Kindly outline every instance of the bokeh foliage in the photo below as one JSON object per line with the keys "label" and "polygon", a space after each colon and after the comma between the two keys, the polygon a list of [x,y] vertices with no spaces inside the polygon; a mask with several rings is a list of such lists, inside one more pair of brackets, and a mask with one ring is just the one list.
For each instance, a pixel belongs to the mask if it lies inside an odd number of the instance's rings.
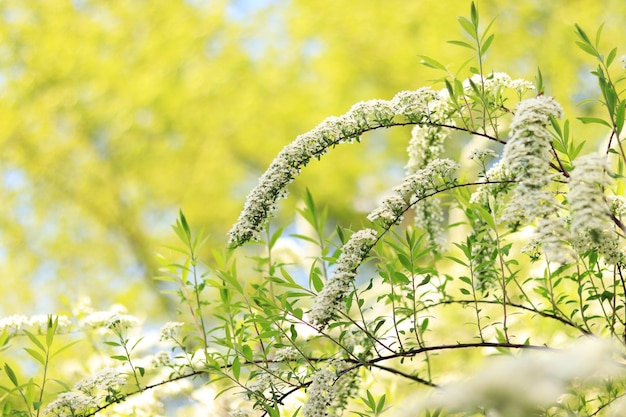
{"label": "bokeh foliage", "polygon": [[[223,243],[247,193],[280,148],[330,114],[343,114],[353,102],[370,98],[389,98],[398,90],[419,88],[440,75],[420,65],[419,55],[433,56],[455,71],[470,53],[444,42],[458,37],[456,17],[467,9],[467,1],[274,1],[70,1],[4,0],[0,2],[0,208],[0,273],[3,282],[2,315],[57,310],[60,303],[86,294],[104,304],[118,301],[157,312],[161,306],[152,279],[155,272],[154,252],[172,235],[169,228],[181,206],[195,225],[205,226],[215,243]],[[626,3],[620,0],[482,1],[477,4],[485,18],[495,17],[496,38],[485,68],[531,79],[540,63],[545,83],[569,113],[582,99],[597,95],[589,60],[575,45],[574,21],[591,31],[606,21],[604,39],[612,45],[623,42],[623,18],[626,14]],[[408,132],[371,135],[364,146],[340,149],[306,170],[303,180],[291,187],[295,201],[305,185],[315,180],[317,201],[344,220],[373,207],[377,194],[402,174],[389,168],[404,164]],[[599,129],[577,124],[577,139],[598,138]],[[584,108],[593,113],[593,103]]]}

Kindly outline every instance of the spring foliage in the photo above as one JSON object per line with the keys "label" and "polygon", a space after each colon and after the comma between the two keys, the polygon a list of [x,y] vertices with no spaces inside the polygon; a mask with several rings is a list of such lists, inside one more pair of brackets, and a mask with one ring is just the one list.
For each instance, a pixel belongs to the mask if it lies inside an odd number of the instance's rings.
{"label": "spring foliage", "polygon": [[[279,153],[250,194],[230,235],[230,247],[214,251],[214,263],[202,262],[201,251],[208,238],[192,229],[182,211],[173,229],[180,242],[158,256],[159,276],[178,306],[178,314],[155,335],[119,305],[100,312],[86,302],[73,308],[72,314],[43,317],[10,316],[0,321],[0,350],[28,358],[40,372],[23,378],[7,355],[3,355],[0,394],[3,416],[82,416],[163,415],[177,407],[183,413],[247,416],[413,415],[428,416],[463,415],[513,416],[624,415],[626,384],[623,359],[626,347],[626,292],[623,217],[625,213],[623,169],[626,156],[622,144],[626,104],[622,85],[626,78],[615,49],[600,51],[601,28],[593,39],[577,25],[578,46],[594,60],[604,118],[580,117],[581,122],[602,125],[609,138],[594,152],[584,153],[558,100],[546,94],[540,70],[534,83],[499,72],[485,72],[485,58],[495,37],[472,2],[469,17],[458,18],[467,39],[452,42],[473,53],[470,78],[459,79],[435,58],[423,56],[423,64],[442,73],[438,85],[397,93],[392,99],[359,102],[342,115],[327,118],[312,130],[297,137]],[[327,211],[315,204],[313,183],[305,196],[294,224],[271,224],[280,203],[306,166],[344,144],[359,145],[372,131],[412,125],[404,177],[367,216],[348,225],[329,226]],[[55,366],[74,352],[86,356],[82,368],[56,375]],[[454,161],[448,148],[460,148],[470,138],[481,145]],[[243,252],[252,241],[257,241],[256,251]],[[180,398],[187,398],[193,405],[181,405]]]}

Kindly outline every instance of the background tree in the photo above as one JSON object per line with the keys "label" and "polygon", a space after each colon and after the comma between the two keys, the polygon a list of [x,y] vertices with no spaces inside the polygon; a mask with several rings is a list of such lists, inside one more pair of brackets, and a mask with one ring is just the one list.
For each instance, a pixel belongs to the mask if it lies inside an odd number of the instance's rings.
{"label": "background tree", "polygon": [[[464,9],[465,1],[386,2],[220,1],[122,2],[5,0],[1,2],[0,97],[1,250],[0,274],[11,295],[3,298],[1,313],[50,311],[85,294],[104,304],[116,301],[161,309],[152,281],[155,271],[154,253],[169,235],[169,225],[181,206],[196,225],[205,225],[213,242],[223,242],[246,194],[280,148],[330,114],[343,114],[356,100],[391,97],[397,90],[414,88],[440,75],[420,65],[419,55],[429,55],[454,65],[468,58],[457,47],[445,44],[456,26],[456,10]],[[532,77],[539,62],[550,92],[569,110],[595,88],[585,55],[575,48],[571,21],[592,27],[606,21],[605,39],[618,39],[625,6],[620,0],[604,2],[562,0],[545,3],[482,1],[479,5],[486,15],[497,17],[500,30],[487,65],[515,76]],[[398,162],[403,160],[406,132],[376,132],[363,148],[338,152],[307,170],[303,185],[314,179],[324,184],[315,196],[337,218],[346,220],[373,207],[380,192],[399,179]],[[295,184],[291,208],[302,193],[302,185]],[[594,131],[582,125],[580,137]],[[598,106],[588,105],[590,114]]]}

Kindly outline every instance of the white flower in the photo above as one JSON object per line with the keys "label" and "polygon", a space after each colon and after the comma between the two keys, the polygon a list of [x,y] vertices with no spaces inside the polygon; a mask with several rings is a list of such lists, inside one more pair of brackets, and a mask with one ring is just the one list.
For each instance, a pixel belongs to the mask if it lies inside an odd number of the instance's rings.
{"label": "white flower", "polygon": [[0,331],[6,330],[9,336],[13,336],[17,335],[20,330],[25,326],[29,325],[29,317],[22,315],[14,315],[1,319],[0,320]]}
{"label": "white flower", "polygon": [[250,417],[254,415],[252,411],[250,410],[241,409],[237,409],[230,412],[229,415],[231,417]]}
{"label": "white flower", "polygon": [[162,328],[160,333],[159,342],[163,342],[171,340],[175,341],[175,340],[178,335],[178,333],[184,324],[185,323],[179,322],[167,322]]}
{"label": "white flower", "polygon": [[98,406],[94,398],[79,391],[71,391],[69,392],[61,393],[57,398],[46,406],[44,410],[44,416],[57,416],[59,417],[80,415],[87,414],[92,409]]}
{"label": "white flower", "polygon": [[541,246],[549,261],[562,264],[571,262],[573,258],[571,249],[566,244],[571,238],[569,231],[566,226],[566,218],[546,217],[538,219],[535,232],[537,241],[540,242]]}
{"label": "white flower", "polygon": [[136,326],[140,323],[139,319],[133,316],[126,314],[122,314],[112,310],[110,311],[98,311],[90,313],[80,321],[80,324],[85,327],[89,327],[93,329],[125,329]]}
{"label": "white flower", "polygon": [[472,411],[478,408],[489,410],[500,416],[527,416],[536,414],[536,408],[544,406],[557,400],[561,394],[565,393],[570,382],[581,379],[614,377],[623,372],[611,358],[613,350],[609,342],[604,340],[591,339],[579,341],[573,348],[560,351],[529,352],[518,357],[500,357],[490,360],[489,364],[467,380],[461,381],[442,387],[430,398],[422,402],[421,406],[428,408],[441,407],[450,411]]}
{"label": "white flower", "polygon": [[470,81],[479,87],[484,84],[485,93],[498,94],[501,89],[506,88],[513,89],[522,94],[525,91],[534,89],[534,85],[532,83],[522,79],[517,79],[513,80],[508,74],[501,72],[496,72],[490,74],[483,78],[480,74],[476,74],[463,82],[463,87],[467,90],[471,90],[471,86]]}
{"label": "white flower", "polygon": [[571,231],[578,237],[575,241],[575,246],[580,253],[590,249],[597,250],[604,258],[607,263],[614,264],[621,260],[622,254],[620,250],[617,236],[613,231],[613,224],[610,217],[610,208],[605,199],[603,188],[609,186],[611,182],[606,172],[608,168],[606,158],[600,154],[591,154],[578,158],[574,163],[574,168],[570,174],[568,201],[570,205]]}
{"label": "white flower", "polygon": [[285,347],[277,350],[275,354],[275,361],[292,361],[297,359],[301,356],[300,352],[296,349],[292,347]]}
{"label": "white flower", "polygon": [[477,148],[477,149],[472,150],[468,157],[468,159],[472,159],[471,160],[475,159],[480,161],[484,163],[486,161],[494,158],[498,155],[497,154],[496,152],[490,149]]}
{"label": "white flower", "polygon": [[256,240],[260,238],[261,231],[275,210],[277,201],[287,195],[286,187],[313,158],[318,159],[332,147],[342,143],[349,143],[357,139],[360,134],[372,129],[394,125],[396,117],[402,117],[410,123],[440,123],[447,118],[447,105],[440,99],[440,94],[429,89],[420,89],[415,91],[407,91],[399,93],[390,101],[372,100],[355,104],[344,116],[327,118],[310,132],[300,135],[279,153],[265,173],[260,177],[258,185],[250,192],[236,223],[229,232],[231,246],[239,246],[250,240]]}
{"label": "white flower", "polygon": [[312,323],[321,327],[326,325],[331,318],[333,314],[340,306],[343,298],[350,294],[352,281],[356,275],[356,271],[378,239],[376,231],[372,229],[364,229],[354,233],[346,244],[342,247],[342,252],[337,261],[334,272],[316,298],[311,311],[310,315]]}
{"label": "white flower", "polygon": [[79,391],[94,398],[94,400],[98,400],[106,398],[111,394],[118,394],[126,384],[126,375],[118,369],[110,368],[106,368],[99,371],[95,374],[84,379],[78,382],[74,385],[74,390]]}
{"label": "white flower", "polygon": [[335,391],[333,386],[334,382],[334,375],[331,371],[324,369],[317,371],[313,376],[312,381],[307,390],[309,397],[303,408],[303,413],[304,417],[328,417],[328,408],[333,404],[335,397]]}
{"label": "white flower", "polygon": [[551,98],[546,96],[541,96],[520,102],[510,128],[510,139],[503,149],[502,163],[514,176],[519,183],[516,188],[503,216],[503,221],[514,222],[527,220],[531,221],[536,218],[546,216],[553,212],[553,206],[556,202],[553,196],[546,189],[552,177],[550,170],[550,148],[552,139],[547,127],[550,123],[550,117],[561,118],[563,113],[561,106]]}
{"label": "white flower", "polygon": [[49,319],[53,322],[57,319],[57,326],[54,334],[62,334],[67,332],[72,323],[69,317],[63,315],[55,316],[45,315],[42,314],[29,317],[29,325],[32,331],[39,334],[45,334],[47,331]]}
{"label": "white flower", "polygon": [[423,126],[417,125],[412,129],[411,138],[407,151],[409,155],[409,160],[405,169],[407,174],[411,174],[427,166],[429,162],[439,157],[443,150],[443,145],[445,140],[449,134],[450,129],[436,126]]}

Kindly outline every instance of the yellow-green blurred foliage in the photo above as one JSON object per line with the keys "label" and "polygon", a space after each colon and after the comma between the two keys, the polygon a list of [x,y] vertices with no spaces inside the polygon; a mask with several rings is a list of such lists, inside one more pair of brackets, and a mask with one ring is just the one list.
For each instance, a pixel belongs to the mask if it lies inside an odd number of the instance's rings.
{"label": "yellow-green blurred foliage", "polygon": [[[3,315],[59,310],[62,296],[70,302],[85,294],[104,304],[115,301],[154,313],[161,305],[151,279],[155,272],[154,253],[174,235],[168,228],[182,207],[194,228],[206,227],[218,247],[225,244],[227,231],[236,218],[247,193],[280,148],[330,115],[344,113],[356,101],[373,98],[391,98],[395,92],[427,85],[440,75],[420,65],[419,55],[431,56],[455,69],[470,56],[468,51],[445,42],[463,37],[455,19],[468,13],[467,0],[397,0],[345,1],[317,0],[179,1],[4,0],[0,2],[0,268]],[[484,69],[532,79],[540,65],[549,94],[558,98],[571,118],[594,108],[576,108],[578,102],[597,93],[588,73],[596,64],[575,46],[574,22],[592,33],[605,21],[604,50],[619,46],[623,55],[626,2],[581,0],[478,0],[484,26],[494,16],[496,37]],[[407,130],[371,134],[362,144],[338,149],[320,162],[314,162],[290,189],[296,195],[313,182],[316,201],[330,207],[331,215],[348,223],[363,204],[374,199],[402,169]],[[575,139],[596,139],[603,133],[573,122]]]}

